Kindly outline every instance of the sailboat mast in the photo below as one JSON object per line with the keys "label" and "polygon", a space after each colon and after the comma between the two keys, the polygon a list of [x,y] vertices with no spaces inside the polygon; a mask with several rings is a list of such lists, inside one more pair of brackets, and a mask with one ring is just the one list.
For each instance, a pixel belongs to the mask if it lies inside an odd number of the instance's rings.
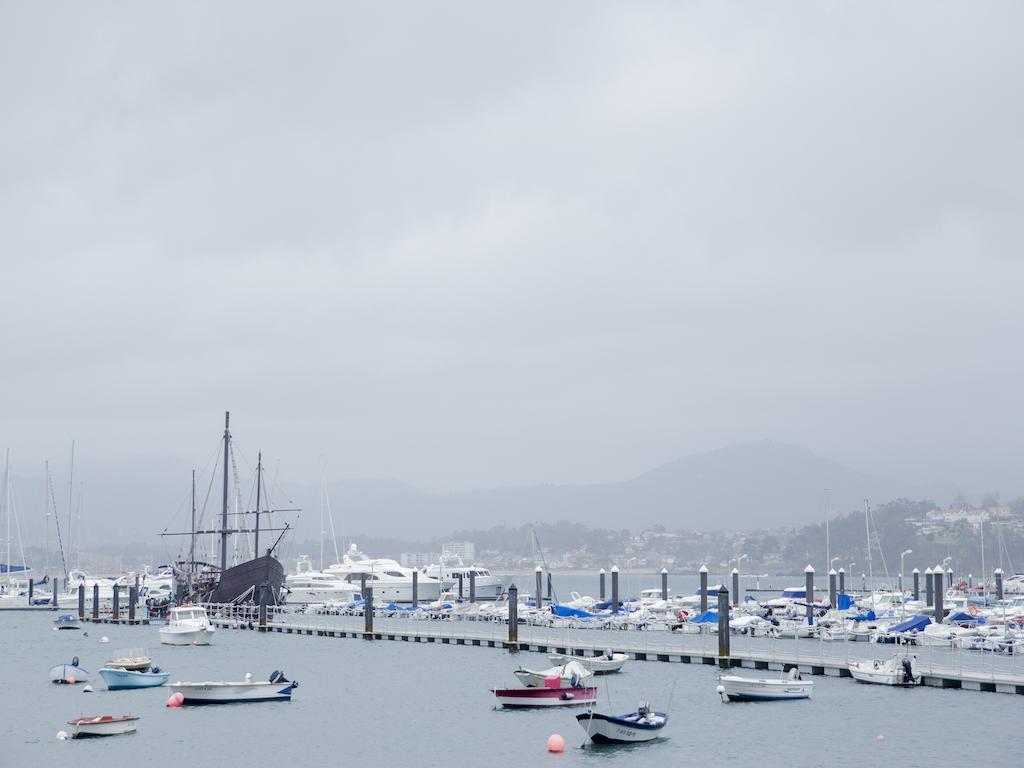
{"label": "sailboat mast", "polygon": [[74,530],[72,523],[74,507],[73,500],[73,485],[74,471],[75,449],[75,440],[71,441],[71,449],[69,479],[69,494],[67,535],[69,540],[68,547],[68,557],[70,558],[74,544],[74,540],[73,536]]}
{"label": "sailboat mast", "polygon": [[260,451],[258,454],[257,477],[256,515],[255,530],[255,538],[254,557],[259,557],[260,553],[259,544],[259,533],[261,502],[261,489],[262,467],[262,455]]}
{"label": "sailboat mast", "polygon": [[226,411],[225,416],[224,447],[223,491],[221,542],[221,572],[223,573],[227,568],[228,511],[229,491],[229,461],[230,439],[229,423],[230,413]]}
{"label": "sailboat mast", "polygon": [[3,495],[2,506],[0,506],[6,517],[6,530],[7,550],[6,563],[8,576],[10,576],[11,556],[10,523],[10,497],[9,474],[9,459],[10,451],[9,447],[6,451],[3,486]]}
{"label": "sailboat mast", "polygon": [[188,580],[188,591],[191,596],[193,578],[195,567],[195,554],[196,524],[195,520],[196,514],[195,491],[195,471],[193,468],[192,473],[191,506],[191,525],[190,550]]}
{"label": "sailboat mast", "polygon": [[869,500],[865,498],[865,524],[866,534],[867,554],[869,578],[873,579],[872,549],[870,535],[870,511]]}

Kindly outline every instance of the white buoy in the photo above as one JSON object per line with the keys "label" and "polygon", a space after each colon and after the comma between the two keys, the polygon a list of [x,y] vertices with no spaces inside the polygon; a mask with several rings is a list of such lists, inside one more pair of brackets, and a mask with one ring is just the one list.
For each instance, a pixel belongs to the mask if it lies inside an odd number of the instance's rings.
{"label": "white buoy", "polygon": [[57,732],[56,737],[57,740],[66,740],[68,739],[68,735],[66,731],[61,730]]}
{"label": "white buoy", "polygon": [[109,643],[109,638],[105,636],[102,636],[99,642],[102,644],[107,643]]}
{"label": "white buoy", "polygon": [[245,681],[249,683],[252,679],[252,675],[248,671],[245,675]]}
{"label": "white buoy", "polygon": [[82,691],[86,693],[88,693],[93,692],[93,688],[90,684],[86,684],[83,688]]}
{"label": "white buoy", "polygon": [[885,738],[884,735],[880,734],[876,736],[876,740],[879,741],[884,741]]}

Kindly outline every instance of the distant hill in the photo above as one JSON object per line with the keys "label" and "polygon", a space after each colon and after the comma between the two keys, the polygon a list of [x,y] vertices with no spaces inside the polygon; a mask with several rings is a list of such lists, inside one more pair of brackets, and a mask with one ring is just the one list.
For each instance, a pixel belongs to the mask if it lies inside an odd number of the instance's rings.
{"label": "distant hill", "polygon": [[[393,535],[400,532],[408,538],[436,536],[459,528],[478,529],[500,524],[517,525],[527,522],[564,520],[605,528],[633,528],[656,524],[689,529],[714,530],[806,525],[817,522],[824,516],[825,488],[831,489],[831,504],[834,514],[859,508],[866,497],[877,504],[901,497],[930,498],[944,502],[956,492],[955,487],[920,488],[888,478],[866,474],[821,457],[804,448],[770,441],[759,441],[692,455],[622,482],[586,485],[554,485],[510,487],[446,494],[426,493],[394,480],[351,480],[328,484],[339,534]],[[299,491],[307,522],[318,504],[311,490]]]}

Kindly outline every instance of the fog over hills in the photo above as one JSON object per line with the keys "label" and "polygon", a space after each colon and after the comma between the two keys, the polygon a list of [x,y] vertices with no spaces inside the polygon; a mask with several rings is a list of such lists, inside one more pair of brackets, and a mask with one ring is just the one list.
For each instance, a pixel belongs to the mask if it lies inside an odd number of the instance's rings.
{"label": "fog over hills", "polygon": [[[869,475],[821,457],[802,447],[762,440],[684,457],[625,481],[585,485],[545,485],[497,488],[446,494],[427,493],[394,481],[356,480],[328,484],[336,521],[345,535],[394,533],[396,523],[410,536],[436,535],[459,528],[484,528],[502,523],[514,526],[525,522],[563,520],[607,528],[631,528],[655,524],[699,530],[743,529],[803,525],[823,518],[827,490],[833,512],[844,512],[861,506],[866,498],[877,504],[903,496],[947,501],[959,490],[953,485],[940,483],[924,487],[884,477]],[[307,500],[306,509],[316,509],[315,495],[305,488],[296,492]]]}

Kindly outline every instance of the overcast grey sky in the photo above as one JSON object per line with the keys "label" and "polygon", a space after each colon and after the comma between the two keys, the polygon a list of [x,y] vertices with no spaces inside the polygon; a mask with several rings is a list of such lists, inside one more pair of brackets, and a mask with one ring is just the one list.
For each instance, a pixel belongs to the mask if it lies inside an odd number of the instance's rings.
{"label": "overcast grey sky", "polygon": [[625,478],[686,453],[764,437],[796,443],[861,469],[921,481],[950,477],[974,490],[1020,488],[1021,291],[1024,11],[1020,3],[251,3],[112,4],[4,2],[0,7],[0,329],[3,359],[0,442],[28,474],[47,456],[65,462],[70,439],[77,439],[84,477],[206,462],[230,408],[241,446],[280,457],[285,477],[315,481],[322,453],[331,477],[394,476],[433,490]]}

